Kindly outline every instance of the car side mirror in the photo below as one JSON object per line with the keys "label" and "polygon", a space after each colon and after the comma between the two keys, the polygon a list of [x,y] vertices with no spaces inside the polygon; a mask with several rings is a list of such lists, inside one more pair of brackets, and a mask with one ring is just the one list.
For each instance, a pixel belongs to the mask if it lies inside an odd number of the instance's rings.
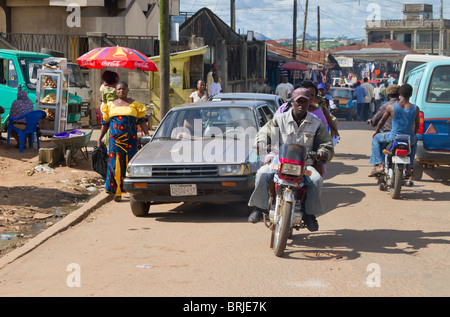
{"label": "car side mirror", "polygon": [[140,139],[140,144],[143,146],[150,142],[152,137],[150,136],[142,136]]}

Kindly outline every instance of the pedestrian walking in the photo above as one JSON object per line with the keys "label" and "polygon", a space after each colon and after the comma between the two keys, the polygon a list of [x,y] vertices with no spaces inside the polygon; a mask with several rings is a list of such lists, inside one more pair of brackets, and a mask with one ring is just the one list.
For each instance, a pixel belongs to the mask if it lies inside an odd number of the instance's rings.
{"label": "pedestrian walking", "polygon": [[374,97],[373,86],[368,82],[368,78],[366,76],[363,80],[363,84],[360,85],[364,88],[365,88],[366,92],[366,96],[364,98],[364,104],[362,114],[362,118],[361,116],[362,121],[367,121],[369,117],[370,109],[370,103],[374,101]]}
{"label": "pedestrian walking", "polygon": [[367,93],[366,92],[365,88],[360,85],[362,84],[358,81],[356,84],[356,87],[353,92],[353,96],[357,103],[357,113],[358,119],[361,121],[365,121],[363,120],[364,116],[364,99]]}

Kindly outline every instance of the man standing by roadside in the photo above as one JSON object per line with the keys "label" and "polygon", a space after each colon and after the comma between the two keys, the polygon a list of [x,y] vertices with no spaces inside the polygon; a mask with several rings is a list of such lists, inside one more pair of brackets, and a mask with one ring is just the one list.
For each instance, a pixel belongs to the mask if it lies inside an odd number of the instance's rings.
{"label": "man standing by roadside", "polygon": [[286,102],[290,99],[291,95],[291,92],[289,86],[287,85],[288,83],[288,77],[283,75],[281,83],[276,87],[275,94],[280,96],[283,100],[285,102]]}
{"label": "man standing by roadside", "polygon": [[264,83],[264,80],[262,76],[258,76],[257,82],[252,86],[252,91],[253,93],[257,93],[258,90],[262,87],[263,87]]}
{"label": "man standing by roadside", "polygon": [[382,87],[381,83],[377,83],[377,87],[374,88],[375,107],[374,114],[378,111],[382,103],[383,99],[382,91]]}
{"label": "man standing by roadside", "polygon": [[222,88],[219,81],[219,77],[217,73],[215,73],[211,76],[213,76],[213,81],[209,87],[209,93],[211,97],[218,94],[222,92]]}
{"label": "man standing by roadside", "polygon": [[364,99],[367,93],[366,92],[365,88],[361,86],[360,82],[359,81],[356,83],[356,87],[353,92],[354,99],[356,99],[357,105],[357,114],[360,121],[363,121],[363,113],[364,103]]}
{"label": "man standing by roadside", "polygon": [[368,120],[370,111],[370,103],[375,101],[374,100],[374,94],[373,87],[369,82],[368,84],[368,79],[366,76],[363,81],[365,82],[361,85],[366,91],[366,95],[364,98],[364,102],[362,114],[362,117],[360,117],[361,120],[366,121]]}
{"label": "man standing by roadside", "polygon": [[[211,71],[207,74],[206,83],[206,88],[210,94],[211,95],[210,91],[209,90],[210,85],[214,82],[213,75],[214,73],[218,74],[218,67],[216,63],[213,63],[211,66]],[[220,76],[218,82],[221,84]]]}
{"label": "man standing by roadside", "polygon": [[269,79],[265,79],[264,81],[264,85],[256,91],[258,93],[271,94],[275,93],[274,92],[271,86],[270,87],[270,83]]}

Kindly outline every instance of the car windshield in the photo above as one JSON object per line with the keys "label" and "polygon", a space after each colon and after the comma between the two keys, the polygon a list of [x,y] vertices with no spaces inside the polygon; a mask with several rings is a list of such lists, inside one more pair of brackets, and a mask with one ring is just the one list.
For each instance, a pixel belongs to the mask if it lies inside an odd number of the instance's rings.
{"label": "car windshield", "polygon": [[330,92],[333,98],[344,98],[351,99],[351,91],[349,90],[331,89]]}
{"label": "car windshield", "polygon": [[71,70],[70,77],[70,81],[69,85],[72,87],[82,88],[87,87],[87,85],[80,67],[78,65],[72,64],[68,64],[68,68]]}
{"label": "car windshield", "polygon": [[239,139],[254,138],[258,129],[257,126],[255,115],[251,108],[241,107],[211,107],[199,108],[195,107],[191,108],[184,107],[184,108],[171,111],[167,115],[155,134],[154,139],[182,139],[218,137]]}
{"label": "car windshield", "polygon": [[42,69],[43,59],[41,58],[21,58],[20,60],[20,64],[24,78],[25,81],[28,88],[31,89],[35,90],[36,88],[37,76],[37,71],[38,69]]}

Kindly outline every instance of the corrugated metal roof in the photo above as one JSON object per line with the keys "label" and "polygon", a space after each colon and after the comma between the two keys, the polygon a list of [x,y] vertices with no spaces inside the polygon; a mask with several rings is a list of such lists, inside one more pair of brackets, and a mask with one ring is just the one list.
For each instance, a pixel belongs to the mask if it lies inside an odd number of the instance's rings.
{"label": "corrugated metal roof", "polygon": [[218,17],[208,8],[202,8],[180,26],[179,34],[181,39],[182,38],[188,39],[194,35],[203,37],[206,45],[214,45],[217,39],[224,38],[228,45],[238,45],[243,39],[224,22]]}

